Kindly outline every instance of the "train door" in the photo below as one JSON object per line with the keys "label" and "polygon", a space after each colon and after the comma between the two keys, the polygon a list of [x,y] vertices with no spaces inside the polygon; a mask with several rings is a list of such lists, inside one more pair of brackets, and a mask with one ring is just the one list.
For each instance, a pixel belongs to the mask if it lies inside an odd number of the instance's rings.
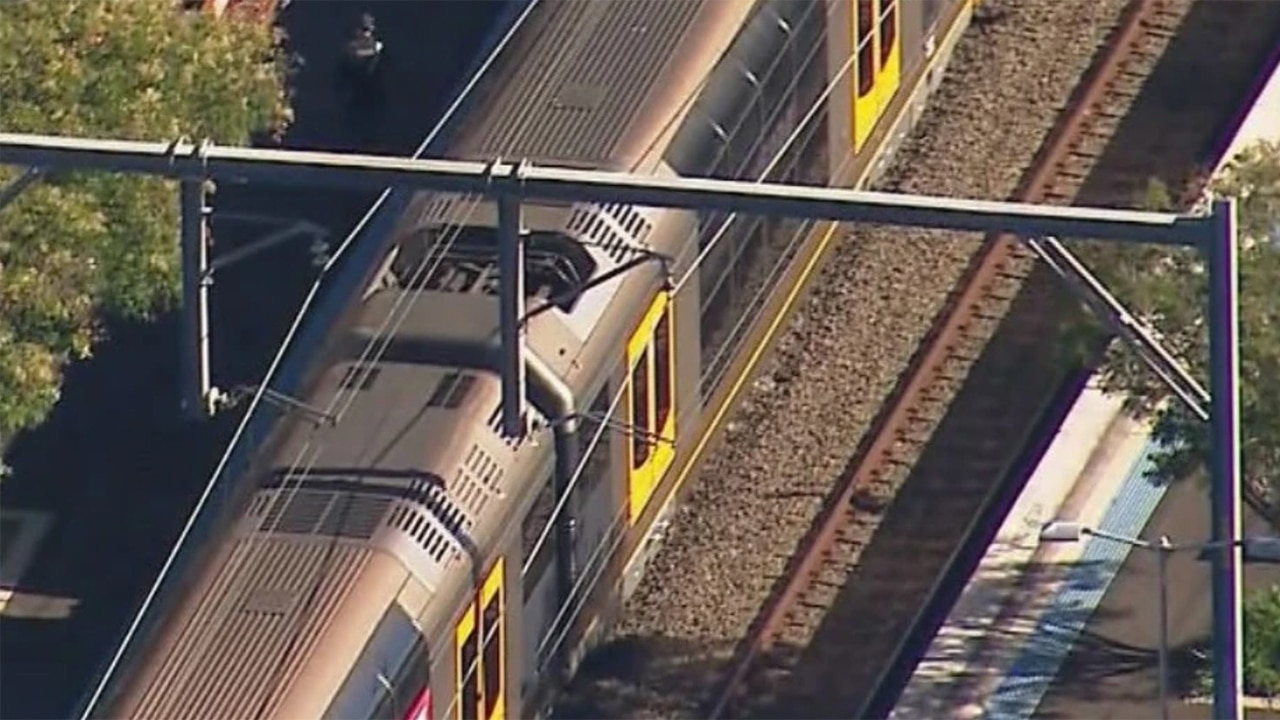
{"label": "train door", "polygon": [[635,524],[647,505],[655,489],[674,459],[674,441],[676,429],[673,313],[670,292],[664,289],[654,299],[627,344],[626,357],[629,373],[626,393],[629,412],[628,420],[630,428],[627,454],[629,523]]}
{"label": "train door", "polygon": [[900,16],[898,5],[899,0],[853,0],[853,19],[854,59],[852,86],[854,96],[853,109],[853,135],[855,152],[861,151],[880,118],[884,114],[897,91],[900,84],[901,67]]}
{"label": "train door", "polygon": [[500,557],[493,565],[475,597],[458,621],[455,631],[456,642],[455,673],[457,696],[454,715],[458,720],[503,720],[505,716],[506,692],[506,660],[504,570],[504,559]]}

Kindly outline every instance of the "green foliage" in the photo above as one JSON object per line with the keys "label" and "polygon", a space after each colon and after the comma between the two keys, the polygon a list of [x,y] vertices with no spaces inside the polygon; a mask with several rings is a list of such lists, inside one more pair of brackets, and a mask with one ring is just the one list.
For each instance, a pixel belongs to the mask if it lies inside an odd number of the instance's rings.
{"label": "green foliage", "polygon": [[[1280,586],[1273,586],[1248,593],[1244,602],[1242,624],[1244,632],[1243,640],[1244,680],[1245,692],[1253,697],[1275,698],[1280,697]],[[1196,673],[1193,692],[1199,695],[1210,695],[1213,687],[1212,667],[1209,661],[1212,652],[1211,643],[1206,641],[1197,654],[1202,660]]]}
{"label": "green foliage", "polygon": [[[174,0],[46,0],[5,3],[0,15],[0,131],[139,139],[207,138],[223,144],[244,144],[254,131],[281,132],[290,118],[286,83],[290,63],[277,30],[264,23],[180,12]],[[168,307],[176,297],[179,275],[177,190],[171,182],[149,177],[59,172],[28,189],[0,213],[0,449],[15,431],[40,423],[57,400],[62,371],[69,360],[88,357],[101,334],[98,319],[104,312],[142,319]],[[18,176],[22,169],[0,166],[0,185]]]}
{"label": "green foliage", "polygon": [[1273,586],[1248,595],[1244,607],[1244,643],[1245,679],[1246,691],[1252,695],[1271,697],[1280,696],[1280,586]]}
{"label": "green foliage", "polygon": [[[1280,225],[1280,144],[1263,142],[1242,152],[1210,187],[1215,194],[1239,198],[1239,219],[1243,246],[1240,254],[1242,418],[1245,475],[1252,490],[1260,497],[1280,499],[1280,382],[1280,315],[1273,291],[1280,286],[1280,249],[1267,239]],[[1086,244],[1082,252],[1088,264],[1127,307],[1154,327],[1162,343],[1207,386],[1208,342],[1206,321],[1207,287],[1202,258],[1193,250],[1150,246],[1124,247],[1113,244]],[[1170,481],[1198,474],[1208,457],[1208,429],[1185,412],[1176,402],[1166,403],[1170,395],[1155,375],[1146,370],[1139,359],[1119,343],[1111,344],[1103,366],[1104,385],[1110,390],[1128,394],[1131,411],[1155,414],[1157,436],[1174,449],[1158,459],[1157,472],[1160,480]],[[1152,210],[1172,206],[1168,192],[1154,182],[1139,201]],[[1073,327],[1075,335],[1086,331]],[[1087,331],[1097,327],[1091,320]]]}

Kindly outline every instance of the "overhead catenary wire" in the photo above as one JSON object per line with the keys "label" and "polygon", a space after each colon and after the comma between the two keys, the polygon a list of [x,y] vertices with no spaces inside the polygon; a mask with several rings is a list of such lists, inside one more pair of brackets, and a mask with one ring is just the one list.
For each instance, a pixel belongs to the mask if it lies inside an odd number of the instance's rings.
{"label": "overhead catenary wire", "polygon": [[[800,133],[817,113],[807,112],[797,127],[796,131],[791,133],[785,143],[776,152],[760,175],[761,180],[775,169],[778,163],[792,148]],[[559,499],[550,517],[555,518],[563,509],[584,467],[589,453],[584,453],[563,498]],[[535,557],[549,537],[552,524],[548,522],[529,554],[530,558]],[[738,169],[738,173],[752,161],[753,157],[765,140],[763,134],[754,141],[751,152],[747,153]],[[686,247],[696,248],[700,231],[695,230],[686,241]],[[803,66],[812,61],[819,48],[813,47],[801,65]],[[717,162],[723,158],[728,151],[727,144],[720,149],[715,158]],[[611,402],[611,407],[616,404],[625,391],[625,387],[621,387]],[[774,59],[774,63],[770,68],[770,72],[775,72],[781,61],[781,56]],[[615,371],[626,360],[618,358],[609,371]],[[735,134],[744,125],[744,118],[739,118],[738,123],[731,135]],[[678,295],[683,283],[677,283],[671,291],[672,295]],[[828,83],[828,87],[834,86],[842,77],[838,75]],[[794,91],[799,79],[795,79],[788,87],[788,92]],[[717,237],[725,231],[727,225],[722,225],[718,232]],[[528,571],[531,561],[526,559],[524,573]],[[816,102],[821,103],[828,93],[823,93]],[[820,4],[814,4],[806,13],[811,13]],[[776,122],[776,113],[782,111],[775,109],[775,117],[770,120]],[[704,88],[706,80],[697,87]],[[808,20],[810,15],[806,14],[803,19]]]}
{"label": "overhead catenary wire", "polygon": [[[326,266],[324,270],[327,272],[347,248],[355,237],[355,232],[353,235],[348,237],[347,241],[341,246],[338,253],[330,261]],[[277,355],[276,362],[273,362],[272,369],[269,371],[268,376],[270,378],[278,364],[280,356],[292,338],[296,330],[297,323],[295,323],[295,327],[291,329],[284,345],[282,345],[281,353]],[[246,416],[246,421],[252,414],[254,408],[256,408],[257,404],[260,400],[262,393],[262,389],[266,388],[268,383],[264,383],[260,386],[259,393],[255,397],[250,407],[250,411]],[[371,210],[361,222],[356,232],[358,233],[376,210],[376,208]],[[370,346],[366,348],[366,352],[362,355],[362,359],[368,357],[368,353],[371,349],[373,343],[371,342]],[[308,299],[304,305],[304,309],[303,313],[300,313],[300,317],[305,311],[305,307],[309,307],[312,295],[308,297]],[[384,193],[383,195],[379,200],[379,204],[387,198],[388,193]],[[385,342],[380,350],[376,352],[380,356],[381,352],[385,349]],[[351,395],[348,395],[347,404],[344,408],[350,406],[350,402],[349,402]],[[237,438],[241,435],[240,430],[237,433]],[[386,328],[386,323],[384,323],[383,328]],[[390,316],[387,321],[390,322]],[[243,431],[243,424],[241,429]],[[220,469],[221,471],[222,465],[221,464]]]}
{"label": "overhead catenary wire", "polygon": [[[586,564],[595,568],[589,578],[585,573],[576,580],[570,595],[572,605],[561,606],[550,627],[559,631],[554,637],[547,635],[538,649],[539,654],[546,650],[548,642],[552,644],[552,653],[557,651],[606,566],[608,558],[615,552],[624,535],[616,530],[627,514],[625,504],[617,512],[605,533],[605,538],[613,538],[612,542],[602,542],[594,548]],[[605,433],[610,431],[607,421],[617,410],[626,391],[624,383],[614,392],[605,420],[600,422],[590,443],[583,453],[563,495],[558,499],[537,540],[522,564],[521,575],[525,577],[542,546],[548,539],[556,518],[562,513],[585,471],[587,462],[600,443]],[[431,646],[433,672],[437,662],[452,662],[452,637],[443,637]],[[801,134],[793,132],[771,160],[762,175],[772,172],[782,157],[790,150]],[[823,102],[830,92],[829,88],[839,82],[852,65],[847,63],[828,84],[814,104]],[[738,172],[750,164],[767,136],[763,134],[754,140],[751,150],[743,160]],[[706,84],[705,78],[681,105],[680,113],[690,105]],[[809,229],[801,227],[793,236],[792,243],[797,242],[807,235]],[[626,358],[617,358],[607,373],[615,372],[626,362]],[[811,61],[817,53],[818,47],[810,48],[801,66]],[[810,123],[817,113],[805,112],[799,127]],[[837,170],[838,175],[854,160],[848,155]],[[450,715],[460,700],[456,696],[444,713]],[[698,232],[696,230],[687,240],[693,247],[697,247]],[[677,415],[682,407],[687,414],[691,410],[683,401],[677,404]],[[476,660],[464,673],[469,677],[476,671]],[[725,145],[717,154],[716,161],[720,160],[729,150]],[[757,296],[771,292],[771,286],[767,285],[759,290]],[[745,121],[745,116],[739,119],[734,132],[741,128]],[[519,526],[512,524],[503,535],[514,532]],[[796,89],[794,81],[787,89],[788,94]],[[685,399],[698,396],[695,388]],[[776,68],[780,62],[779,57],[770,68]],[[779,108],[770,122],[775,122]],[[597,562],[603,552],[606,558]],[[583,590],[584,583],[588,586]]]}
{"label": "overhead catenary wire", "polygon": [[[577,580],[571,597],[575,600],[573,608],[562,607],[550,627],[559,629],[553,641],[549,635],[537,650],[537,655],[546,658],[553,657],[565,640],[586,603],[595,584],[608,566],[609,559],[621,544],[626,534],[617,532],[617,528],[625,520],[626,510],[624,505],[615,516],[603,537],[612,539],[606,552],[604,543],[600,543],[585,564],[590,567],[594,564],[595,569],[585,590],[579,591],[588,578],[585,574]],[[852,62],[846,62],[830,81],[814,104],[819,105],[828,97],[832,88],[842,80],[852,67]],[[763,173],[767,174],[775,169],[779,159],[785,155],[800,134],[794,131],[784,145],[775,155]],[[848,153],[835,170],[835,175],[841,175],[856,159],[853,153]],[[792,243],[800,241],[813,230],[807,222],[792,235]],[[576,484],[584,468],[591,450],[587,450],[580,461],[571,485]],[[771,282],[765,282],[750,303],[776,289]],[[812,121],[814,113],[806,113],[804,119],[797,127],[802,130]],[[786,264],[785,258],[774,266],[773,277]],[[614,398],[611,408],[615,407],[625,390],[625,385]],[[562,509],[565,503],[562,499],[547,526]],[[601,560],[595,560],[603,550],[607,555]],[[537,550],[530,552],[530,557],[535,557]],[[526,573],[530,565],[527,561],[524,569]],[[545,541],[546,533],[545,529],[541,541]],[[690,395],[698,396],[695,389]],[[717,233],[724,233],[724,226]],[[817,53],[815,48],[810,57]],[[751,313],[742,313],[744,317]]]}
{"label": "overhead catenary wire", "polygon": [[[325,443],[317,438],[321,432],[335,430],[355,400],[359,387],[375,366],[420,298],[417,293],[407,293],[398,298],[354,365],[356,369],[352,382],[345,392],[340,388],[323,412],[334,419],[327,428],[313,427],[269,503],[266,513],[273,507],[287,507],[310,473]],[[444,260],[461,230],[469,224],[482,199],[472,197],[462,219],[440,230],[436,241],[415,270],[407,285],[414,288],[435,272]],[[227,569],[232,575],[240,568],[252,565],[255,560],[265,549],[255,546],[249,552],[237,557],[235,567]],[[294,620],[293,637],[290,642],[295,641],[309,613],[305,608]],[[555,65],[562,65],[571,55],[572,43],[566,43],[558,53]],[[262,532],[271,533],[284,518],[284,512],[278,512],[271,526],[262,528]],[[528,130],[527,126],[509,143],[517,147]],[[221,623],[232,609],[224,605],[216,617]],[[357,460],[357,464],[373,449],[371,442]],[[533,110],[527,106],[523,111],[522,118]],[[376,429],[368,434],[376,438]],[[587,32],[585,27],[578,34]]]}
{"label": "overhead catenary wire", "polygon": [[[160,569],[156,579],[150,587],[83,708],[81,718],[88,718],[102,697],[167,578],[237,449],[290,348],[329,274],[350,248],[391,195],[392,189],[388,188],[381,193],[318,273],[275,354],[243,417]],[[529,0],[527,5],[464,86],[439,120],[414,152],[413,158],[420,157],[435,140],[463,105],[518,30],[541,0]]]}
{"label": "overhead catenary wire", "polygon": [[[624,504],[615,515],[603,536],[606,540],[595,547],[584,565],[593,569],[589,576],[585,573],[576,580],[570,594],[570,605],[561,606],[549,627],[556,633],[544,637],[535,654],[541,661],[553,657],[565,640],[612,557],[626,535],[617,531],[626,516],[626,508]],[[584,452],[563,496],[559,498],[539,537],[522,566],[522,577],[528,572],[543,543],[547,541],[555,520],[564,509],[574,489],[580,481],[588,460],[609,428],[602,421],[589,446]],[[845,63],[837,73],[827,84],[793,131],[762,172],[757,182],[763,181],[777,166],[816,115],[814,108],[820,108],[835,87],[852,68],[851,61]],[[608,413],[609,418],[616,411],[626,390],[625,382],[612,397]],[[453,640],[449,638],[436,644],[432,651],[439,651],[437,663],[453,656],[445,651]],[[812,232],[807,222],[792,235],[791,247]],[[754,306],[758,299],[774,290],[772,282],[766,281],[749,304]],[[842,174],[856,158],[851,154],[847,154],[834,174]],[[764,134],[756,140],[742,164],[748,164],[764,139]],[[786,253],[771,271],[770,280],[776,277],[786,263]],[[718,229],[716,239],[724,234],[732,217]],[[735,335],[749,313],[743,313],[731,336]],[[456,696],[445,713],[450,715],[459,700]],[[613,363],[613,372],[626,361],[621,358]],[[804,62],[810,62],[818,50],[814,47]],[[697,233],[690,237],[690,247],[696,247]],[[788,92],[795,92],[795,83],[788,87]],[[721,149],[719,157],[728,151],[726,147]],[[688,394],[697,397],[696,389]],[[540,672],[546,665],[539,665]],[[475,662],[469,670],[474,671]],[[726,342],[726,352],[730,343]]]}

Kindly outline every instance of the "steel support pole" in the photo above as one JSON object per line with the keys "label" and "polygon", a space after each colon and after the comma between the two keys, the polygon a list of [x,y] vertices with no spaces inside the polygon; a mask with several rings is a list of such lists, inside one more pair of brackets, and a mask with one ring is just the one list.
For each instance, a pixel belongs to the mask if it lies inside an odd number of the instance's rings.
{"label": "steel support pole", "polygon": [[1220,547],[1212,554],[1213,664],[1213,716],[1219,720],[1236,720],[1241,717],[1241,700],[1243,695],[1241,549],[1236,539],[1240,537],[1241,479],[1239,409],[1239,313],[1237,207],[1234,198],[1214,202],[1212,213],[1212,232],[1202,247],[1207,257],[1209,290],[1210,375],[1212,446],[1211,543]]}
{"label": "steel support pole", "polygon": [[524,250],[520,197],[505,193],[498,198],[499,242],[500,366],[502,386],[502,422],[504,434],[510,437],[521,437],[525,431],[523,424],[526,381],[525,352],[525,334],[521,320],[525,315]]}
{"label": "steel support pole", "polygon": [[1170,720],[1169,697],[1169,639],[1167,565],[1169,556],[1175,549],[1167,536],[1162,536],[1154,547],[1157,557],[1157,569],[1159,592],[1158,604],[1159,626],[1158,665],[1158,686],[1161,720]]}
{"label": "steel support pole", "polygon": [[208,297],[211,280],[208,276],[207,209],[205,202],[204,182],[200,180],[183,180],[180,185],[182,288],[183,295],[181,347],[182,366],[180,370],[182,407],[184,414],[191,419],[201,419],[209,412],[208,401],[210,395],[209,318]]}

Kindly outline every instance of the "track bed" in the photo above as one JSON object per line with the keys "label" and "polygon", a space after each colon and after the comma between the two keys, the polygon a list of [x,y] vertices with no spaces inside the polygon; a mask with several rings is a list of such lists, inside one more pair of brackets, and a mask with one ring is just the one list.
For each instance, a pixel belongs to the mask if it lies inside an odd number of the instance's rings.
{"label": "track bed", "polygon": [[[895,443],[870,449],[881,404],[904,391],[903,367],[922,364],[922,343],[941,312],[959,302],[957,287],[972,270],[982,239],[962,234],[858,228],[844,242],[728,429],[728,442],[709,461],[609,642],[590,657],[555,714],[568,717],[696,717],[714,711],[757,717],[847,717],[866,702],[980,511],[998,492],[1028,432],[1070,370],[1054,349],[1054,328],[1075,305],[1024,248],[1014,247],[978,295],[980,302],[912,405]],[[1031,189],[1022,169],[1032,166],[1071,96],[1122,19],[1124,2],[993,3],[969,31],[927,116],[882,186],[899,191],[1000,198]],[[1202,4],[1160,2],[1148,28],[1129,39],[1120,74],[1089,101],[1099,110],[1041,183],[1033,199],[1132,207],[1151,176],[1180,187],[1210,153],[1226,108],[1239,100],[1241,78],[1275,35],[1264,30],[1277,14],[1260,3]],[[744,675],[749,693],[717,707],[725,677],[797,563],[793,557],[827,502],[860,467],[866,476],[837,513],[839,532],[769,636],[772,649]],[[1189,66],[1205,85],[1210,102],[1191,103],[1183,93]],[[1236,27],[1233,52],[1212,51],[1205,38],[1228,36],[1224,27]]]}

